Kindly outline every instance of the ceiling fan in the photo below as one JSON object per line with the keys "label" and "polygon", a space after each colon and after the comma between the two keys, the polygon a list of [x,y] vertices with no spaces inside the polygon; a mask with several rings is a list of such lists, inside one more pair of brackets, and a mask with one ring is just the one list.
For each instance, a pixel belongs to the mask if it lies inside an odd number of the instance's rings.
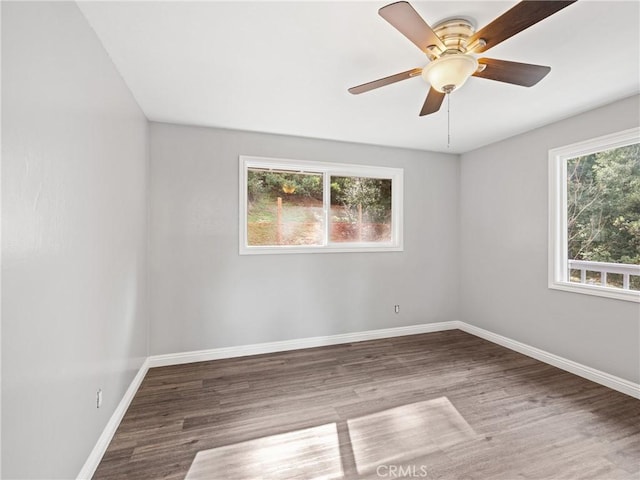
{"label": "ceiling fan", "polygon": [[407,1],[400,1],[380,8],[378,14],[418,47],[431,61],[423,68],[416,68],[357,86],[347,90],[353,94],[360,94],[387,85],[418,76],[422,76],[431,86],[420,113],[420,117],[436,112],[440,109],[446,95],[461,87],[466,81],[471,76],[529,87],[535,85],[550,72],[551,67],[487,58],[476,58],[473,54],[484,52],[575,2],[577,0],[561,1],[544,0],[540,1],[523,0],[477,32],[469,20],[462,18],[449,19],[436,24],[432,29]]}

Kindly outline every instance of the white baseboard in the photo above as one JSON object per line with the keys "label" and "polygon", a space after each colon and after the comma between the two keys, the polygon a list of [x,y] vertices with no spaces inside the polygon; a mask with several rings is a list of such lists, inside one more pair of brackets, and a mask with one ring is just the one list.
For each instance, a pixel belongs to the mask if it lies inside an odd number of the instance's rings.
{"label": "white baseboard", "polygon": [[212,360],[286,351],[378,339],[456,329],[459,328],[457,321],[450,321],[374,330],[318,337],[313,337],[240,346],[216,348],[205,350],[149,356],[149,368]]}
{"label": "white baseboard", "polygon": [[90,480],[95,472],[122,419],[144,378],[149,368],[149,360],[147,357],[132,381],[108,422],[77,477],[77,480]]}
{"label": "white baseboard", "polygon": [[148,360],[148,368],[212,360],[286,351],[393,337],[458,329],[518,352],[636,398],[640,399],[640,384],[632,382],[570,360],[461,321],[441,322],[360,332],[318,337],[314,337],[231,347],[225,347],[205,350],[150,356]]}
{"label": "white baseboard", "polygon": [[633,397],[640,399],[640,384],[635,383],[584,365],[528,345],[463,322],[457,321],[457,327],[461,330],[489,341],[536,359],[615,390]]}

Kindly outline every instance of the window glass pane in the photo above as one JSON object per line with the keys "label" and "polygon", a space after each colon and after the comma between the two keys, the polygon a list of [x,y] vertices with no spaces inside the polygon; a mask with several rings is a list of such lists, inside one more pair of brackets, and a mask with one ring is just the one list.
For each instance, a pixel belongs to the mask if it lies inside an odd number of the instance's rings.
{"label": "window glass pane", "polygon": [[249,246],[306,245],[322,245],[324,225],[323,204],[323,175],[319,173],[303,173],[280,170],[266,170],[248,167],[247,176],[247,237]]}
{"label": "window glass pane", "polygon": [[384,251],[402,251],[402,198],[403,170],[396,168],[244,156],[240,156],[240,206],[239,251],[240,255],[265,254]]}
{"label": "window glass pane", "polygon": [[[637,281],[637,273],[623,266],[640,265],[640,144],[634,144],[567,159],[567,253],[571,272],[570,281],[633,290]],[[575,270],[576,266],[586,271],[583,275]],[[606,278],[595,272],[605,272]],[[607,267],[604,263],[620,265]]]}
{"label": "window glass pane", "polygon": [[568,258],[573,259],[606,262],[636,264],[640,263],[640,143],[570,159],[567,162],[567,204]]}
{"label": "window glass pane", "polygon": [[330,242],[391,242],[392,198],[392,180],[345,176],[331,176],[330,232]]}

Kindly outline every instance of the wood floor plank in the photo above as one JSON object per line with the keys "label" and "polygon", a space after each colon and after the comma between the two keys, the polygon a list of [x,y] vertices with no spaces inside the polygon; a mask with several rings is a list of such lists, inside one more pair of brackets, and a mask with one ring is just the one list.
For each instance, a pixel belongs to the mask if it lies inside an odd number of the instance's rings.
{"label": "wood floor plank", "polygon": [[334,346],[149,369],[93,478],[101,480],[208,478],[214,479],[249,478],[310,478],[332,471],[335,478],[353,479],[376,478],[478,479],[640,479],[640,401],[471,335],[455,330]]}

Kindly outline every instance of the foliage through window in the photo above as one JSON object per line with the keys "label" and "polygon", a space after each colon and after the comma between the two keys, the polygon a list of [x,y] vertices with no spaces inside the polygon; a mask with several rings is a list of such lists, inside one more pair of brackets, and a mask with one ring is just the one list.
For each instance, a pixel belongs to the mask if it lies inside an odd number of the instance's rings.
{"label": "foliage through window", "polygon": [[392,181],[388,179],[383,179],[341,176],[331,176],[331,222],[330,226],[331,240],[335,242],[391,242],[391,220],[392,212],[391,207]]}
{"label": "foliage through window", "polygon": [[315,173],[296,173],[284,171],[249,168],[247,186],[248,201],[247,214],[247,244],[253,246],[296,245],[322,245],[324,224],[323,205],[323,175]]}
{"label": "foliage through window", "polygon": [[550,287],[561,285],[586,289],[587,293],[594,291],[617,298],[639,298],[640,288],[640,145],[637,128],[626,132],[555,150],[550,151],[550,187],[552,207],[552,219],[550,231],[551,272]]}
{"label": "foliage through window", "polygon": [[397,250],[402,250],[401,233],[402,169],[326,163],[299,162],[252,157],[241,157],[240,184],[241,197],[240,253],[291,253],[295,252]]}

